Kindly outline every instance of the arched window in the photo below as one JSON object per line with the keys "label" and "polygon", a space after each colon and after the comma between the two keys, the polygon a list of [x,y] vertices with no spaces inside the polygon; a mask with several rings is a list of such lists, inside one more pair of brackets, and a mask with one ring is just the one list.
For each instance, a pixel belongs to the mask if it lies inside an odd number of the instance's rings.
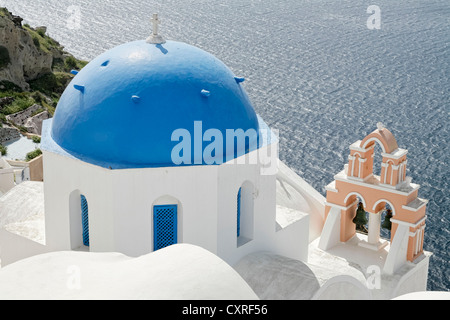
{"label": "arched window", "polygon": [[383,157],[382,156],[383,150],[381,145],[379,144],[381,143],[374,143],[373,152],[372,159],[373,157],[372,173],[377,176],[381,176],[381,165],[383,161]]}
{"label": "arched window", "polygon": [[242,185],[237,194],[237,245],[238,247],[252,240],[253,239],[254,221],[254,201],[253,197],[254,189],[253,184],[247,181],[242,184]]}
{"label": "arched window", "polygon": [[368,234],[367,226],[368,228],[368,214],[366,211],[366,202],[364,198],[360,193],[356,192],[350,192],[344,200],[345,206],[348,208],[345,220],[346,226],[344,229],[343,237],[341,238],[346,240],[340,240],[344,242],[353,236],[355,231],[359,233]]}
{"label": "arched window", "polygon": [[153,208],[153,223],[154,247],[154,251],[158,250],[163,248],[177,243],[178,239],[177,229],[178,229],[177,205],[155,205]]}
{"label": "arched window", "polygon": [[393,166],[394,164],[392,160],[387,160],[385,166],[385,173],[384,178],[383,180],[385,184],[392,184],[393,180]]}
{"label": "arched window", "polygon": [[362,233],[364,234],[368,234],[368,224],[369,220],[368,214],[365,210],[364,204],[363,203],[362,198],[358,197],[357,196],[357,201],[358,203],[353,220],[352,221],[356,226],[356,232]]}
{"label": "arched window", "polygon": [[[380,227],[381,227],[379,232],[381,237],[385,239],[391,239],[391,225],[390,220],[395,214],[395,208],[390,200],[384,199],[379,199],[373,206],[372,211],[380,215]],[[377,231],[376,229],[371,231]]]}
{"label": "arched window", "polygon": [[80,195],[81,201],[81,211],[82,229],[82,233],[83,245],[89,247],[89,216],[88,203],[85,196],[84,195]]}

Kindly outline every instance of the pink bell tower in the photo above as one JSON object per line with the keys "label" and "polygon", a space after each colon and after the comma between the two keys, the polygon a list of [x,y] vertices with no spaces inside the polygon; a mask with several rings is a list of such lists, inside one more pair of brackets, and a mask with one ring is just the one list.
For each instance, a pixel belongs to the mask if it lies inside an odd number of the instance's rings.
{"label": "pink bell tower", "polygon": [[[378,251],[390,244],[389,252],[384,267],[384,271],[392,274],[406,261],[413,261],[423,253],[423,245],[427,200],[418,197],[419,185],[411,183],[411,179],[406,177],[407,150],[399,148],[396,140],[392,133],[381,124],[378,124],[378,128],[363,139],[357,141],[351,145],[348,161],[343,170],[335,176],[335,180],[326,187],[327,193],[325,211],[326,219],[319,245],[320,249],[327,250],[339,243],[344,243],[356,236],[356,226],[353,222],[358,204],[362,203],[365,211],[369,213],[367,239],[358,243],[358,245],[373,250]],[[380,240],[381,214],[386,208],[387,204],[392,211],[390,242]],[[382,150],[382,159],[380,176],[374,175],[373,170],[374,147],[377,142]]]}

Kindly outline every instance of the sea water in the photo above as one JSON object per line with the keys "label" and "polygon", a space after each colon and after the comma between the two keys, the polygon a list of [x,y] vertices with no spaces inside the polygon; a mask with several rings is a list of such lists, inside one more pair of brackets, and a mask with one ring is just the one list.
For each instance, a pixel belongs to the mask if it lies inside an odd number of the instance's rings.
{"label": "sea water", "polygon": [[[160,32],[167,39],[181,41],[197,46],[213,54],[230,67],[235,74],[247,78],[244,84],[257,112],[269,125],[280,132],[280,158],[321,193],[325,194],[324,188],[343,167],[349,153],[348,146],[374,130],[378,122],[382,122],[395,136],[400,147],[409,150],[407,175],[420,185],[419,196],[428,200],[424,248],[434,253],[430,261],[428,290],[450,290],[449,245],[450,241],[449,206],[449,151],[448,147],[450,99],[450,0],[411,1],[407,0],[388,1],[320,0],[107,0],[0,0],[0,4],[21,17],[33,27],[44,25],[48,27],[48,34],[56,39],[70,52],[79,58],[89,60],[108,49],[125,42],[147,38],[151,32],[151,13],[158,12],[161,19]],[[371,5],[378,6],[378,28],[369,28],[374,12]]]}

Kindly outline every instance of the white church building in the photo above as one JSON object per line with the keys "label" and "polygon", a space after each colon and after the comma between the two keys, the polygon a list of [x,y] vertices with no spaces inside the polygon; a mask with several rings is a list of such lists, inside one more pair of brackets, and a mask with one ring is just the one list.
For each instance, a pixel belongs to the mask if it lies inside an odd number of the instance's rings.
{"label": "white church building", "polygon": [[[163,40],[155,44],[144,41],[131,42],[115,48],[99,56],[77,74],[61,99],[54,118],[44,123],[42,143],[44,158],[46,244],[54,250],[88,250],[92,252],[120,252],[130,256],[139,256],[178,243],[189,243],[203,247],[231,264],[250,253],[259,250],[270,250],[298,259],[306,258],[307,252],[308,221],[299,221],[286,231],[276,229],[276,158],[271,159],[269,155],[276,155],[278,141],[256,114],[241,84],[243,79],[237,77],[218,59],[202,50],[183,43]],[[290,241],[299,244],[290,247]]]}
{"label": "white church building", "polygon": [[[226,65],[209,53],[185,43],[164,40],[155,29],[152,35],[146,40],[123,44],[100,55],[78,72],[60,99],[54,118],[44,121],[41,144],[44,162],[44,180],[43,187],[45,214],[31,224],[25,219],[14,226],[4,227],[0,232],[1,262],[3,267],[20,260],[50,252],[120,253],[129,257],[141,257],[177,244],[186,244],[201,247],[232,266],[240,266],[240,274],[251,284],[254,280],[245,277],[245,264],[256,268],[259,263],[254,255],[263,252],[282,258],[286,265],[298,264],[300,269],[287,271],[292,277],[280,282],[287,284],[300,278],[299,270],[308,270],[318,279],[302,288],[299,281],[298,292],[312,292],[307,298],[330,297],[333,292],[355,297],[372,297],[364,287],[365,276],[349,264],[342,268],[343,261],[318,249],[317,245],[325,220],[325,198],[278,159],[278,141],[276,135],[256,113],[243,87],[244,79],[234,74]],[[401,285],[408,280],[407,291],[424,289],[422,280],[417,288],[409,272],[387,280]],[[305,267],[309,262],[317,263],[321,268]],[[419,268],[428,271],[428,258]],[[38,241],[31,239],[31,234],[41,234]],[[275,296],[256,292],[260,298]],[[390,292],[378,296],[392,297]],[[324,267],[328,272],[316,271]],[[336,269],[328,263],[336,263]]]}

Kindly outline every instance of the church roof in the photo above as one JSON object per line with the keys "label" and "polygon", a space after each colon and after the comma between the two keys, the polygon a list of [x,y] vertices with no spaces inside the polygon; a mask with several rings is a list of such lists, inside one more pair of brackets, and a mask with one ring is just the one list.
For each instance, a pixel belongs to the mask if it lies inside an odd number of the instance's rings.
{"label": "church roof", "polygon": [[[0,269],[0,299],[16,300],[20,299],[31,300],[129,300],[258,300],[256,294],[235,270],[220,258],[203,248],[188,244],[176,244],[136,258],[132,258],[119,253],[110,252],[102,253],[71,251],[45,253],[21,260]],[[77,277],[81,273],[81,278]]]}
{"label": "church roof", "polygon": [[[194,123],[200,124],[200,135],[209,129],[214,129],[225,138],[227,129],[247,131],[252,128],[257,134],[251,137],[243,147],[227,148],[224,140],[222,149],[216,149],[215,159],[219,156],[225,162],[257,148],[259,124],[257,115],[241,83],[244,79],[236,77],[226,65],[212,55],[196,47],[180,42],[170,41],[160,44],[154,44],[143,41],[135,41],[118,46],[102,54],[93,60],[76,75],[63,94],[58,105],[47,135],[43,135],[43,145],[56,145],[73,156],[95,164],[101,163],[104,167],[121,168],[174,166],[172,152],[181,139],[179,135],[173,135],[178,128],[189,134],[191,139],[190,161],[186,161],[181,165],[210,164],[206,159],[198,159],[198,149],[194,149],[194,139],[198,139],[199,126],[195,127]],[[207,142],[200,142],[202,151],[207,146]]]}

